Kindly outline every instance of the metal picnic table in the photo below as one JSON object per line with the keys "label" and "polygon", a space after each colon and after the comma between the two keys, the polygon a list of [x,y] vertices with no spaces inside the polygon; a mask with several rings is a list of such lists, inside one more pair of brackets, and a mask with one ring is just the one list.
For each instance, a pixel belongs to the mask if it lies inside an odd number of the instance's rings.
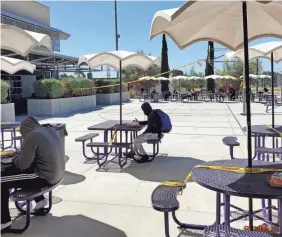
{"label": "metal picnic table", "polygon": [[[16,122],[1,122],[1,149],[4,150],[8,148],[11,148],[14,144],[14,148],[17,149],[16,146],[16,140],[15,142],[16,134],[16,130],[18,126],[19,128],[20,123]],[[4,142],[5,144],[4,133],[7,132],[11,132],[11,145],[7,147],[6,148]]]}
{"label": "metal picnic table", "polygon": [[[208,169],[206,168],[193,168],[192,172],[193,174],[193,179],[200,185],[217,193],[216,202],[216,224],[220,224],[221,220],[221,193],[224,197],[224,224],[230,227],[230,222],[242,219],[251,215],[259,219],[279,227],[279,237],[282,233],[282,188],[273,188],[268,184],[267,176],[271,175],[276,172],[246,174],[228,171]],[[268,219],[255,215],[262,210],[255,211],[251,213],[240,208],[230,204],[230,196],[234,196],[250,198],[267,199],[277,199],[278,201],[278,224],[272,222],[272,209],[277,209],[272,206],[267,206],[268,214]],[[209,166],[217,166],[240,167],[244,168],[249,166],[247,160],[239,159],[234,160],[222,160],[207,162],[200,165]],[[282,164],[273,163],[261,161],[253,161],[253,168],[269,168],[280,169],[282,168]],[[243,212],[242,216],[230,220],[230,207],[231,207]]]}
{"label": "metal picnic table", "polygon": [[[266,136],[267,137],[277,138],[276,143],[276,148],[278,148],[279,147],[278,138],[282,136],[277,131],[282,132],[282,125],[277,125],[273,128],[275,128],[275,130],[271,128],[267,125],[252,125],[251,127],[251,131],[254,138],[254,154],[253,159],[257,158],[259,161],[261,158],[261,154],[256,152],[258,147],[265,147]],[[262,154],[262,159],[265,160],[265,154]],[[246,133],[246,127],[245,127],[243,129]],[[281,147],[282,145],[282,137],[281,139]]]}
{"label": "metal picnic table", "polygon": [[[129,138],[128,136],[130,132],[130,138],[131,148],[132,146],[133,139],[137,136],[137,133],[143,129],[145,125],[134,126],[130,126],[127,124],[130,124],[134,121],[126,120],[122,121],[122,124],[120,124],[120,121],[116,120],[110,120],[88,127],[88,130],[97,131],[103,131],[104,133],[104,142],[107,143],[109,142],[109,131],[112,140],[113,133],[116,129],[120,134],[120,143],[123,143],[122,138],[122,132],[126,133],[125,134],[125,143],[129,143]],[[104,147],[104,154],[108,154],[113,150],[111,149],[108,153],[108,147]],[[120,157],[122,156],[121,149],[120,147],[119,152]],[[116,155],[117,153],[117,148],[116,150]]]}

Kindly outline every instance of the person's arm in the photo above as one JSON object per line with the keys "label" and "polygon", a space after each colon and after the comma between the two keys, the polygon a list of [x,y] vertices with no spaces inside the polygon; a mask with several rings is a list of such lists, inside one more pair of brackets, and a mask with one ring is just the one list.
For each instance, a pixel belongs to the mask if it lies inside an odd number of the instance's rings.
{"label": "person's arm", "polygon": [[35,158],[36,144],[32,135],[33,134],[28,134],[23,140],[23,145],[21,151],[20,156],[16,157],[13,161],[14,164],[19,168],[23,170],[29,168],[33,162]]}
{"label": "person's arm", "polygon": [[148,117],[148,122],[146,130],[142,133],[144,134],[145,133],[151,133],[153,131],[154,127],[154,118],[152,112]]}

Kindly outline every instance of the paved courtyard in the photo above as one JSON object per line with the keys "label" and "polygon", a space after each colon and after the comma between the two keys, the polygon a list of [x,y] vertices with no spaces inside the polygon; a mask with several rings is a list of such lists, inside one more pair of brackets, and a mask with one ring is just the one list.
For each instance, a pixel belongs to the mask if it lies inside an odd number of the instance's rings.
{"label": "paved courtyard", "polygon": [[[41,122],[66,123],[69,135],[66,139],[66,153],[69,158],[65,178],[61,186],[55,190],[54,196],[63,200],[54,206],[49,216],[32,218],[31,227],[21,236],[34,237],[134,237],[151,237],[164,236],[163,214],[152,209],[151,204],[151,194],[160,182],[167,180],[184,179],[192,167],[202,162],[221,159],[229,159],[229,149],[222,144],[222,138],[226,136],[237,136],[241,146],[235,150],[235,156],[243,158],[247,156],[246,147],[246,138],[242,129],[245,125],[246,118],[240,115],[242,108],[242,103],[159,103],[152,106],[163,110],[169,114],[172,120],[173,128],[170,134],[166,134],[160,146],[160,154],[152,163],[140,164],[129,161],[127,166],[122,171],[114,160],[98,171],[96,162],[86,162],[82,154],[81,144],[74,141],[78,137],[87,133],[87,127],[109,119],[119,119],[119,106],[110,106],[99,108],[95,111],[80,113],[53,118],[39,118]],[[215,217],[215,193],[206,189],[191,181],[184,192],[179,198],[181,205],[178,216],[181,220],[191,223],[213,224]],[[252,124],[271,124],[271,115],[265,113],[265,107],[261,104],[252,104]],[[123,106],[123,119],[130,120],[135,119],[144,120],[139,101],[134,101]],[[171,221],[171,236],[202,236],[198,233],[180,232]],[[243,207],[247,207],[248,200],[246,199],[232,197],[230,201]],[[282,124],[282,107],[276,110],[276,124]],[[232,225],[236,227],[242,227],[248,223],[247,221],[239,221]],[[260,207],[258,199],[255,203],[255,207]]]}

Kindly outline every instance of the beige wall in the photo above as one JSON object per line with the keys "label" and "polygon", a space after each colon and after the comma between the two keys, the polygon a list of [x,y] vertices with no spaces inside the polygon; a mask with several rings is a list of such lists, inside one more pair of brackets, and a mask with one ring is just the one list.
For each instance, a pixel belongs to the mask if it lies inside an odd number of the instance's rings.
{"label": "beige wall", "polygon": [[28,18],[37,22],[50,26],[50,10],[48,7],[41,4],[33,0],[29,1],[1,1],[1,9],[5,10],[14,14],[17,15]]}

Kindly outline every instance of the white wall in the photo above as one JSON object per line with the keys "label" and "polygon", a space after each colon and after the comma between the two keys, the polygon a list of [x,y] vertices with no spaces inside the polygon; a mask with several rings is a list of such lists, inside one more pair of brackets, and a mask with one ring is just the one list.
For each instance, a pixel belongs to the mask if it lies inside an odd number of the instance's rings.
{"label": "white wall", "polygon": [[23,75],[22,77],[21,75],[22,91],[22,96],[25,97],[30,97],[32,95],[33,91],[33,84],[36,80],[36,76],[34,75]]}

